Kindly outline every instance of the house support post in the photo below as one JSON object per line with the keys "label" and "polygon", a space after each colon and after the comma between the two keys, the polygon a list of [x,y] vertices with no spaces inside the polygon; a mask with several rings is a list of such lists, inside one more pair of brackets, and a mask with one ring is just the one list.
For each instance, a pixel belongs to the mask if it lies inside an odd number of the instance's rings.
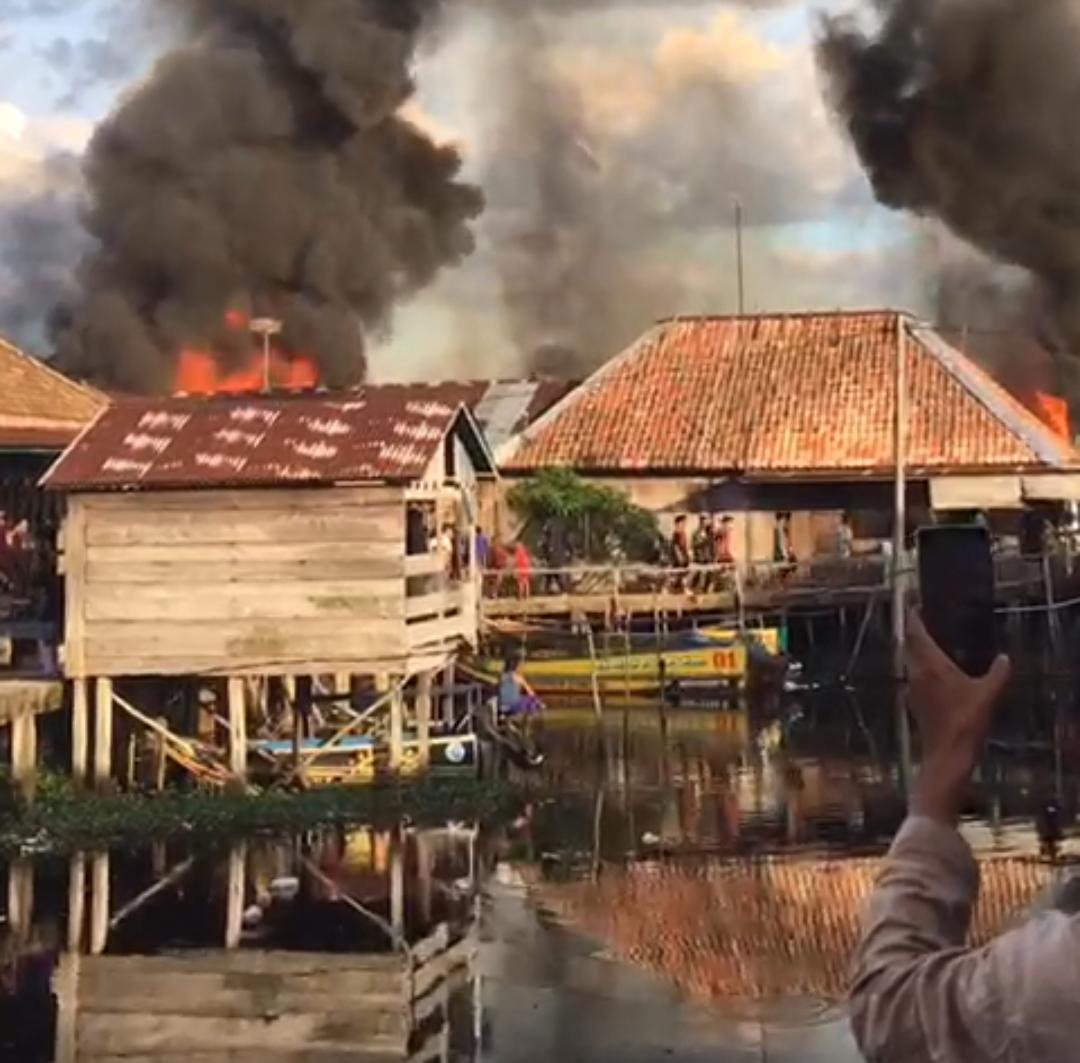
{"label": "house support post", "polygon": [[416,701],[416,722],[421,764],[426,767],[430,764],[431,754],[431,741],[432,686],[433,678],[431,671],[426,671],[417,678]]}
{"label": "house support post", "polygon": [[235,777],[242,781],[247,781],[247,728],[245,687],[244,680],[239,677],[231,677],[228,681],[229,745],[229,758],[230,770]]}
{"label": "house support post", "polygon": [[94,785],[99,790],[108,789],[111,783],[113,743],[113,722],[114,712],[112,680],[100,676],[96,681],[95,710]]}
{"label": "house support post", "polygon": [[83,678],[75,678],[72,682],[71,759],[71,773],[74,784],[78,787],[84,787],[88,780],[89,748],[89,696],[87,680]]}

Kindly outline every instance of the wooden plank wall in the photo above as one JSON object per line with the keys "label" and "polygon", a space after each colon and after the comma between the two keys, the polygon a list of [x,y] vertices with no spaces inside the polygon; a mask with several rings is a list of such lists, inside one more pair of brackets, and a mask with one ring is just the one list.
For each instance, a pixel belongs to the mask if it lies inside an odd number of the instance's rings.
{"label": "wooden plank wall", "polygon": [[65,664],[69,677],[261,673],[286,675],[348,670],[368,659],[407,656],[404,539],[404,491],[392,487],[314,490],[164,492],[71,497],[65,536],[66,575],[68,580]]}

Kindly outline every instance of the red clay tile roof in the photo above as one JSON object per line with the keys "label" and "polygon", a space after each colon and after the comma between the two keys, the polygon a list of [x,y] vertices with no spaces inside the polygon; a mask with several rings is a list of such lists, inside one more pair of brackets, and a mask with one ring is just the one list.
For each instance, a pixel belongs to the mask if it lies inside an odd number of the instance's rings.
{"label": "red clay tile roof", "polygon": [[[840,999],[850,989],[850,960],[859,938],[858,917],[882,864],[878,858],[810,859],[795,857],[770,857],[746,861],[685,858],[620,866],[606,865],[598,881],[543,882],[532,869],[524,869],[534,895],[556,917],[609,946],[618,956],[663,974],[694,995],[706,998],[765,999],[800,995]],[[981,888],[971,930],[973,944],[980,945],[999,933],[1052,882],[1051,868],[1035,859],[990,856],[980,860]]]}
{"label": "red clay tile roof", "polygon": [[755,475],[887,473],[893,463],[894,371],[900,321],[906,326],[909,393],[909,465],[916,470],[988,470],[1049,467],[1080,468],[1080,455],[982,371],[934,333],[895,311],[678,319],[660,323],[498,452],[503,470],[530,471],[552,465],[568,465],[585,472],[693,472]]}
{"label": "red clay tile roof", "polygon": [[[70,490],[173,488],[192,486],[272,486],[284,483],[325,484],[365,480],[412,481],[423,477],[461,415],[472,428],[474,421],[461,403],[442,401],[424,387],[388,385],[335,394],[120,400],[111,405],[57,462],[42,481],[45,487]],[[477,430],[478,447],[485,446]]]}
{"label": "red clay tile roof", "polygon": [[106,404],[105,396],[72,380],[0,339],[0,449],[64,449]]}

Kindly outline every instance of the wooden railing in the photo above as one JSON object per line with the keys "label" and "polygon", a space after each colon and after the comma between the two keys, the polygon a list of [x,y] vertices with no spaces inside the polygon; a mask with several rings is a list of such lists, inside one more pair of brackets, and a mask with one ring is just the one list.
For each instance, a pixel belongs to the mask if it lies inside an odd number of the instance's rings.
{"label": "wooden railing", "polygon": [[[759,562],[719,565],[692,565],[686,569],[636,564],[614,565],[581,564],[563,568],[533,568],[526,579],[511,569],[483,574],[483,597],[490,607],[496,602],[528,599],[607,598],[614,600],[633,595],[659,595],[695,598],[714,596],[720,599],[788,591],[794,593],[875,591],[888,588],[892,581],[892,562],[885,554],[846,557],[824,556],[793,562]],[[1080,571],[1080,565],[1061,555],[1028,557],[1013,553],[994,555],[998,590],[1011,591],[1061,583]],[[904,569],[910,580],[915,578],[913,561]]]}

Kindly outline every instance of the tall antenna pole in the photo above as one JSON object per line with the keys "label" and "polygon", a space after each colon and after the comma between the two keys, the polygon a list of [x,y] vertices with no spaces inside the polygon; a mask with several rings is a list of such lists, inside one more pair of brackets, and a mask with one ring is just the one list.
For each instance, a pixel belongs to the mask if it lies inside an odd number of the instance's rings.
{"label": "tall antenna pole", "polygon": [[894,445],[895,471],[894,520],[892,571],[893,677],[895,686],[895,722],[900,755],[901,778],[905,794],[909,794],[912,776],[910,727],[907,715],[905,683],[907,558],[906,553],[906,484],[908,397],[907,366],[907,330],[903,314],[898,314],[896,344]]}
{"label": "tall antenna pole", "polygon": [[272,337],[279,335],[283,329],[283,322],[270,318],[256,318],[250,322],[249,327],[251,332],[262,339],[263,349],[263,392],[269,394],[273,388],[272,371],[272,350],[271,343]]}
{"label": "tall antenna pole", "polygon": [[737,282],[737,302],[738,314],[741,316],[745,314],[745,294],[743,240],[743,208],[740,200],[736,198],[734,202],[735,222],[736,254]]}

